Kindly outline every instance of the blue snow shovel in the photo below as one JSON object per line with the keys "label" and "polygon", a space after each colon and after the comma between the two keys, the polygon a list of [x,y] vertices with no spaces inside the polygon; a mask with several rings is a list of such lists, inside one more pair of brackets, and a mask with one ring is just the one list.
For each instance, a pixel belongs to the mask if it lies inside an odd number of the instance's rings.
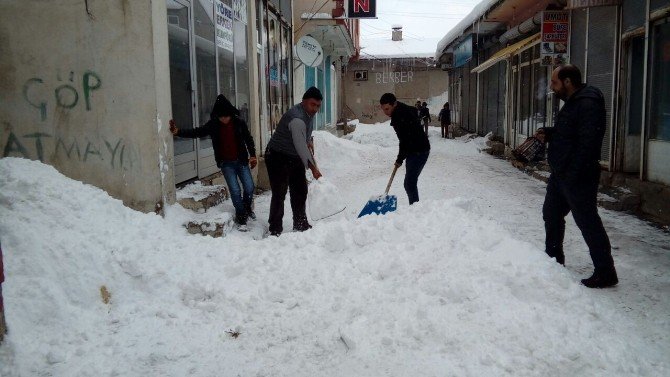
{"label": "blue snow shovel", "polygon": [[390,188],[398,167],[399,166],[395,165],[389,181],[385,191],[384,195],[380,196],[375,199],[370,199],[359,214],[358,218],[371,214],[377,214],[379,215],[395,211],[397,208],[397,197],[394,195],[388,195]]}

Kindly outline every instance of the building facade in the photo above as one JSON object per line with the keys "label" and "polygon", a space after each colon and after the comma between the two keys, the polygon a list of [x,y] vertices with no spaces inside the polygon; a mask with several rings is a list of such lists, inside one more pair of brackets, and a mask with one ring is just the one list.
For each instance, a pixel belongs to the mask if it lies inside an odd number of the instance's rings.
{"label": "building facade", "polygon": [[358,19],[350,19],[340,18],[344,13],[343,2],[328,0],[311,1],[307,0],[294,0],[294,39],[297,43],[302,37],[307,36],[314,38],[321,48],[324,54],[315,62],[304,62],[296,60],[294,66],[294,96],[297,102],[308,88],[313,86],[320,89],[324,97],[320,111],[316,115],[314,122],[315,129],[334,128],[342,115],[342,71],[351,59],[357,58],[360,51],[359,35],[360,29]]}
{"label": "building facade", "polygon": [[241,115],[248,123],[261,154],[270,137],[276,117],[292,105],[292,11],[290,0],[147,0],[124,2],[58,0],[49,2],[29,1],[3,1],[0,7],[1,72],[0,109],[2,157],[24,157],[50,164],[69,177],[98,186],[131,207],[145,211],[161,210],[164,203],[174,202],[176,184],[217,172],[210,139],[174,139],[168,129],[168,119],[174,119],[179,128],[190,128],[207,122],[216,94],[225,94],[241,111]]}
{"label": "building facade", "polygon": [[670,103],[667,97],[669,83],[668,32],[670,3],[658,0],[568,1],[545,0],[541,1],[507,0],[498,2],[482,3],[438,44],[436,59],[441,62],[454,61],[448,71],[454,109],[454,120],[463,128],[482,135],[491,132],[501,137],[510,148],[517,146],[540,127],[550,126],[561,104],[549,91],[549,81],[554,65],[543,61],[548,45],[542,42],[541,24],[543,13],[563,10],[568,15],[569,37],[562,59],[578,66],[582,71],[585,82],[599,88],[605,95],[608,125],[602,149],[601,162],[606,170],[633,174],[644,180],[670,185],[670,149],[669,126]]}

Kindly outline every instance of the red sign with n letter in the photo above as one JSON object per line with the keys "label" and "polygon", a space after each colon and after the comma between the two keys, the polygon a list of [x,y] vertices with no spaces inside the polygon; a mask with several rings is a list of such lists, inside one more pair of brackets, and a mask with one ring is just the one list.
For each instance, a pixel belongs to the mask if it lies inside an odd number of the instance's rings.
{"label": "red sign with n letter", "polygon": [[376,0],[347,0],[347,18],[376,18]]}

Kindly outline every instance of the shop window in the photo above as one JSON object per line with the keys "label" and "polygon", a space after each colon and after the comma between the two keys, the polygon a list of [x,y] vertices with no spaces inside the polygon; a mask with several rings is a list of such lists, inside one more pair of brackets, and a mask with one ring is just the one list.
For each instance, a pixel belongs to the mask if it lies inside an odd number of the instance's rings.
{"label": "shop window", "polygon": [[666,19],[660,23],[655,25],[653,31],[653,47],[652,78],[651,76],[652,87],[650,123],[650,138],[659,140],[670,141],[670,19]]}
{"label": "shop window", "polygon": [[240,20],[235,19],[233,24],[234,36],[234,50],[236,73],[236,104],[240,112],[240,117],[249,123],[250,86],[249,81],[250,76],[248,60],[248,37],[246,31],[246,24]]}

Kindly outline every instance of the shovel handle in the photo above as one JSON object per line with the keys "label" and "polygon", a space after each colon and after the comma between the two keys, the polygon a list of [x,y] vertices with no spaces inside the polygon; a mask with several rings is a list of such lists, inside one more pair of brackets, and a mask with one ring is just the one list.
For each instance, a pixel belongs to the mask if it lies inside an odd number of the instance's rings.
{"label": "shovel handle", "polygon": [[385,191],[385,195],[387,195],[389,191],[395,175],[398,169],[398,165],[394,165],[394,169],[393,170],[390,178]]}

